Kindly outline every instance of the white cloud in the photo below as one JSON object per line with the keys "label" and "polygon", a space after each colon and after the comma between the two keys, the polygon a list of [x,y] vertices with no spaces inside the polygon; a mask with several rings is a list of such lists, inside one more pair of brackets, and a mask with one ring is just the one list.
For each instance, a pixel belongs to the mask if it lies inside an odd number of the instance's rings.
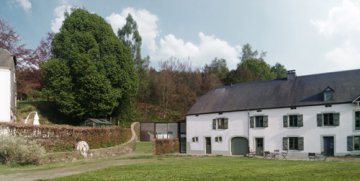
{"label": "white cloud", "polygon": [[207,35],[201,32],[198,35],[200,41],[197,45],[191,42],[186,42],[180,38],[176,38],[173,34],[169,34],[160,39],[160,44],[158,50],[154,53],[152,57],[159,60],[165,60],[171,57],[176,57],[182,59],[189,59],[192,63],[192,65],[199,67],[209,63],[216,57],[226,59],[228,66],[234,69],[239,61],[238,57],[240,54],[241,46],[231,46],[225,41],[218,38],[213,35]]}
{"label": "white cloud", "polygon": [[17,3],[26,11],[30,11],[32,7],[32,2],[31,4],[30,0],[16,0]]}
{"label": "white cloud", "polygon": [[343,35],[347,36],[351,36],[355,33],[360,33],[360,6],[359,1],[353,0],[343,0],[339,6],[334,7],[329,10],[327,18],[324,20],[310,20],[311,24],[315,26],[320,34],[326,36]]}
{"label": "white cloud", "polygon": [[153,64],[155,65],[159,61],[166,60],[171,57],[175,57],[184,60],[190,60],[194,66],[202,66],[206,63],[208,63],[216,57],[220,58],[224,58],[227,60],[228,66],[234,68],[239,61],[238,56],[239,56],[240,48],[231,46],[227,42],[212,35],[206,35],[201,32],[198,35],[200,42],[198,44],[178,38],[172,34],[168,34],[159,38],[158,17],[147,10],[128,7],[119,13],[113,13],[109,16],[105,18],[111,25],[115,33],[117,33],[118,29],[123,27],[126,22],[126,18],[129,13],[132,15],[138,26],[139,32],[142,37],[143,43],[143,49],[151,58]]}
{"label": "white cloud", "polygon": [[335,47],[331,50],[325,53],[324,57],[332,66],[338,69],[349,69],[360,68],[360,39],[358,35],[360,32],[360,2],[357,0],[342,0],[339,5],[331,8],[328,12],[327,18],[324,20],[311,20],[310,23],[316,27],[319,34],[334,41]]}
{"label": "white cloud", "polygon": [[115,33],[117,34],[118,29],[123,27],[125,25],[128,14],[131,14],[133,18],[137,23],[139,32],[142,38],[143,47],[147,48],[150,51],[155,51],[156,49],[156,39],[159,33],[157,24],[158,18],[157,16],[144,9],[136,9],[129,7],[128,8],[121,10],[123,11],[119,14],[117,13],[113,13],[109,16],[105,18],[109,23],[112,27]]}
{"label": "white cloud", "polygon": [[355,45],[350,42],[347,42],[342,45],[326,53],[325,58],[326,56],[326,59],[336,64],[339,69],[353,69],[360,68],[360,53],[358,48],[356,48],[360,46]]}
{"label": "white cloud", "polygon": [[71,10],[72,6],[66,3],[63,3],[63,4],[55,8],[53,13],[55,18],[51,21],[51,28],[52,32],[56,33],[59,32],[60,29],[62,25],[64,20],[65,20],[65,12],[67,12],[71,13]]}

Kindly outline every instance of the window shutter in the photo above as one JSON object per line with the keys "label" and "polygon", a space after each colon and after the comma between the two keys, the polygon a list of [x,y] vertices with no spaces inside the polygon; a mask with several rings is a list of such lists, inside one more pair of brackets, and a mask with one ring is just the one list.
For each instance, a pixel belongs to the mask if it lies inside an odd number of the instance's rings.
{"label": "window shutter", "polygon": [[288,150],[288,137],[283,137],[283,150]]}
{"label": "window shutter", "polygon": [[224,129],[228,129],[228,118],[225,118],[224,121]]}
{"label": "window shutter", "polygon": [[333,116],[334,122],[334,126],[339,126],[340,117],[340,113],[334,113]]}
{"label": "window shutter", "polygon": [[213,119],[212,128],[215,129],[216,129],[216,119]]}
{"label": "window shutter", "polygon": [[288,117],[289,116],[285,115],[283,117],[283,127],[288,127]]}
{"label": "window shutter", "polygon": [[297,121],[298,124],[298,127],[303,127],[303,115],[298,115],[297,117],[298,121],[297,119],[298,123]]}
{"label": "window shutter", "polygon": [[254,117],[252,117],[254,116],[250,117],[250,128],[254,128]]}
{"label": "window shutter", "polygon": [[353,136],[348,136],[347,139],[347,151],[352,151],[353,149]]}
{"label": "window shutter", "polygon": [[268,116],[263,116],[263,125],[264,127],[268,127]]}
{"label": "window shutter", "polygon": [[323,116],[322,114],[317,114],[317,126],[320,127],[322,126],[322,122]]}
{"label": "window shutter", "polygon": [[303,137],[298,137],[298,149],[300,150],[304,150],[304,141]]}

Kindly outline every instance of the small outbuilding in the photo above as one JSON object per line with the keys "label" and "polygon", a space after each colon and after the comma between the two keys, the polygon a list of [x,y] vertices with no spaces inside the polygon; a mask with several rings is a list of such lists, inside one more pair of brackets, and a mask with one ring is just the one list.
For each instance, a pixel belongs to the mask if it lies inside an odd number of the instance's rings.
{"label": "small outbuilding", "polygon": [[84,126],[100,127],[111,126],[112,124],[111,122],[106,119],[101,119],[89,118],[85,120],[82,124]]}

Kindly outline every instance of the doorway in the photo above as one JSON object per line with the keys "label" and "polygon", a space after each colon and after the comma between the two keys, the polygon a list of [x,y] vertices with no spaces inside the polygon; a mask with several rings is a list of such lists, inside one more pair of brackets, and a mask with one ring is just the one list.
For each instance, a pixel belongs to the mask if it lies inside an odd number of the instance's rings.
{"label": "doorway", "polygon": [[262,138],[255,138],[256,150],[256,155],[260,155],[261,156],[263,155],[264,147],[264,139]]}
{"label": "doorway", "polygon": [[211,150],[212,152],[211,147],[211,137],[205,137],[206,143],[206,154],[211,154]]}
{"label": "doorway", "polygon": [[325,136],[323,137],[324,149],[324,155],[327,156],[334,156],[334,137],[332,136]]}
{"label": "doorway", "polygon": [[232,137],[231,144],[231,151],[232,155],[244,155],[248,154],[248,148],[249,150],[248,144],[248,140],[246,138],[242,137],[234,137],[233,139]]}

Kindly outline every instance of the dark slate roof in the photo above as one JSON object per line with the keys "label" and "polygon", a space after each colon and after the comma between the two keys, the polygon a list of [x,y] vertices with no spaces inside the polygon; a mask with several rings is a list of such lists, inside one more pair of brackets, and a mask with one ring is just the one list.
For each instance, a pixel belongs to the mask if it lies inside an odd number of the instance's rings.
{"label": "dark slate roof", "polygon": [[[360,96],[360,69],[354,70],[317,74],[303,76],[299,76],[292,80],[287,80],[287,78],[265,81],[257,81],[253,82],[236,84],[231,86],[226,86],[212,90],[207,93],[198,99],[197,101],[187,113],[189,115],[203,114],[207,113],[224,112],[264,109],[279,108],[299,106],[305,106],[331,104],[350,103]],[[323,98],[323,91],[329,87],[333,90],[333,100],[324,102]]]}
{"label": "dark slate roof", "polygon": [[98,125],[109,125],[113,124],[106,119],[101,119],[90,118],[86,119],[83,123],[83,125],[92,125],[94,123]]}
{"label": "dark slate roof", "polygon": [[2,49],[0,47],[0,67],[5,68],[10,68],[12,67],[14,63],[16,63],[15,57],[10,54],[11,53],[4,49]]}

